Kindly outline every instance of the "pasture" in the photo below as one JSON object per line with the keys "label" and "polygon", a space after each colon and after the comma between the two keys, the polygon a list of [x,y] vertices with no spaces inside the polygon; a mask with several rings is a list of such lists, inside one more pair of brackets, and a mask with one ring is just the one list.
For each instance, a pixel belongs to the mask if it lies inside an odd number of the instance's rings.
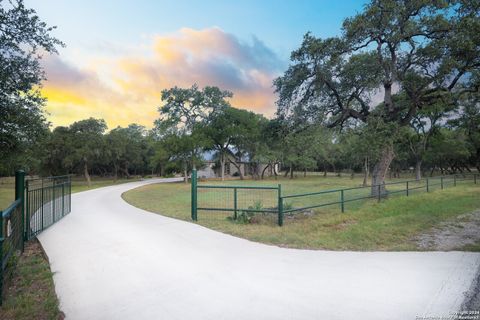
{"label": "pasture", "polygon": [[[286,216],[284,227],[279,227],[274,223],[264,223],[262,215],[250,223],[238,223],[229,218],[231,213],[198,211],[198,223],[204,226],[215,230],[255,241],[287,247],[313,249],[350,250],[419,250],[415,241],[415,237],[444,222],[474,210],[480,207],[480,186],[467,181],[446,187],[443,191],[434,187],[429,193],[419,191],[411,193],[409,198],[400,192],[380,202],[374,199],[345,203],[345,212],[342,214],[338,205],[327,206]],[[191,185],[182,183],[158,184],[145,186],[126,192],[121,196],[130,204],[149,211],[182,220],[191,221]],[[311,176],[292,179],[280,178],[255,181],[251,180],[211,181],[198,183],[212,185],[267,186],[282,185],[282,194],[295,194],[334,189],[356,187],[361,185],[361,178]],[[311,204],[311,197],[304,200],[296,199],[297,203],[286,206],[304,206]],[[216,195],[211,201],[224,202],[229,200]],[[252,193],[251,198],[258,197],[258,193]],[[389,181],[404,181],[404,178]],[[474,251],[476,246],[469,246]]]}

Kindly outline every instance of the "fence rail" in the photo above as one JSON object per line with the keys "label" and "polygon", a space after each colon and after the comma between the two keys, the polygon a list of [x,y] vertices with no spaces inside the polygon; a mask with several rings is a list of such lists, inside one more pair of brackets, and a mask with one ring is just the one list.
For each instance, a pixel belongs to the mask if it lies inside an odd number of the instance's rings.
{"label": "fence rail", "polygon": [[26,181],[26,201],[25,205],[26,209],[26,238],[30,239],[59,220],[71,211],[71,180],[70,176],[58,176],[53,177],[30,179]]}
{"label": "fence rail", "polygon": [[[364,186],[318,191],[300,194],[282,195],[282,186],[239,186],[197,185],[196,170],[192,174],[192,220],[198,220],[198,211],[223,212],[234,215],[229,217],[234,220],[246,212],[278,215],[275,220],[279,226],[283,225],[285,216],[322,207],[338,205],[341,212],[345,212],[346,204],[368,199],[376,199],[377,201],[399,195],[409,196],[421,192],[428,192],[453,186],[465,182],[472,182],[476,184],[478,178],[477,174],[444,176],[414,180],[408,180],[392,182],[371,186]],[[264,192],[270,190],[270,194]]]}
{"label": "fence rail", "polygon": [[3,286],[6,276],[14,270],[16,259],[13,257],[20,254],[24,251],[24,243],[57,221],[71,211],[71,181],[70,176],[63,176],[42,178],[26,179],[24,171],[17,171],[15,175],[15,201],[7,208],[0,212],[0,305],[2,304],[3,290]]}
{"label": "fence rail", "polygon": [[197,185],[196,171],[192,172],[192,219],[197,221],[198,217],[197,211],[205,211],[216,212],[219,214],[225,213],[235,220],[251,213],[262,213],[265,217],[274,215],[277,216],[278,210],[278,201],[281,191],[281,186],[231,186]]}

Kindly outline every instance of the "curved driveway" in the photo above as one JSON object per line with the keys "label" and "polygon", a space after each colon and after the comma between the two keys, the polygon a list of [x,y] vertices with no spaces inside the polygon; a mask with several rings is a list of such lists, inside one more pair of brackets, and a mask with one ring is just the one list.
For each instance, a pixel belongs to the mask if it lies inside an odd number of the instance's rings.
{"label": "curved driveway", "polygon": [[273,319],[414,319],[418,316],[445,316],[459,309],[480,265],[480,254],[459,252],[340,252],[288,249],[251,242],[208,229],[198,225],[153,214],[131,206],[120,198],[123,192],[147,183],[170,182],[176,179],[159,179],[118,185],[79,193],[72,196],[72,213],[42,233],[39,238],[49,258],[61,309],[69,319]]}

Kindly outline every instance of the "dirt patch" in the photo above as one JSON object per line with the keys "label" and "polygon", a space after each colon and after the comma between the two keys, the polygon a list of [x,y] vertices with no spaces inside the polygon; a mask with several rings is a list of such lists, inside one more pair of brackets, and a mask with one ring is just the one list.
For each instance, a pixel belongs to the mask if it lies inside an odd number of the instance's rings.
{"label": "dirt patch", "polygon": [[454,219],[443,222],[438,226],[419,236],[414,239],[420,249],[427,250],[438,250],[443,251],[456,250],[460,250],[471,245],[480,243],[480,210],[476,210],[476,211],[458,216]]}

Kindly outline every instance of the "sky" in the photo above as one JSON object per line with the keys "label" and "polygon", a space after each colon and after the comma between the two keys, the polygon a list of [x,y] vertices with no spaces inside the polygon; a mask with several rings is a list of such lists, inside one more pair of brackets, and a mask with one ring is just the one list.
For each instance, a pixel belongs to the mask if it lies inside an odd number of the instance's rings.
{"label": "sky", "polygon": [[52,126],[67,125],[75,121],[91,117],[105,119],[109,128],[137,123],[150,128],[154,120],[159,117],[158,108],[161,104],[161,91],[175,86],[187,88],[196,83],[201,87],[213,85],[233,92],[232,106],[247,109],[270,117],[274,114],[276,97],[272,82],[288,68],[290,53],[300,46],[304,33],[311,31],[315,36],[324,38],[340,34],[343,19],[361,11],[365,1],[357,0],[326,1],[322,0],[291,0],[197,1],[193,0],[155,1],[138,0],[134,1],[86,0],[81,1],[39,0],[25,0],[26,5],[36,10],[41,19],[51,26],[58,26],[52,34],[65,43],[65,48],[59,48],[59,55],[45,55],[42,62],[47,78],[41,91],[48,100],[46,108]]}

